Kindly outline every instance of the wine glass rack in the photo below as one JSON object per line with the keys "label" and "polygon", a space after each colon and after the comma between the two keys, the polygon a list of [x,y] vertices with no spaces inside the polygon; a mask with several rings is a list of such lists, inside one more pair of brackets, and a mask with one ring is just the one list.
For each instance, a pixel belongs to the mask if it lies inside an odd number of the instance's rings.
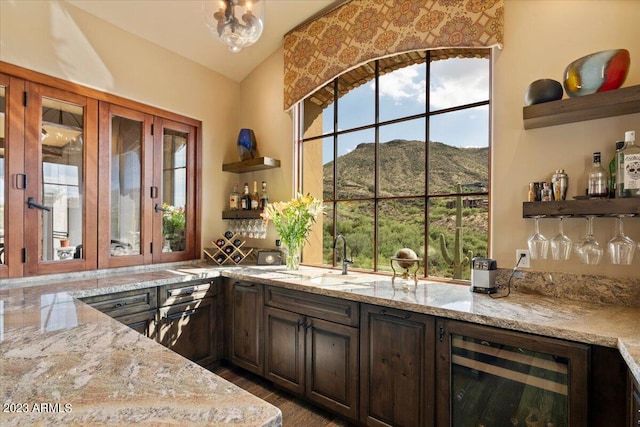
{"label": "wine glass rack", "polygon": [[229,264],[233,264],[237,265],[241,263],[252,253],[253,249],[243,249],[243,247],[246,242],[238,238],[238,234],[228,232],[221,234],[221,238],[211,243],[215,246],[211,248],[205,248],[203,251],[210,259],[219,265]]}

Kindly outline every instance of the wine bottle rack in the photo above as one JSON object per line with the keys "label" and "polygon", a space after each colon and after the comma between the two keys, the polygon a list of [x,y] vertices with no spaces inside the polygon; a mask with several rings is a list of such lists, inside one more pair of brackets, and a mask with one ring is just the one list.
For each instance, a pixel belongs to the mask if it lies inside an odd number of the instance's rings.
{"label": "wine bottle rack", "polygon": [[226,237],[226,234],[221,234],[221,238],[216,241],[212,241],[214,248],[205,248],[203,251],[210,259],[219,265],[222,265],[231,263],[237,265],[241,263],[251,254],[253,250],[252,248],[245,250],[242,248],[246,242],[237,238],[239,236],[235,233],[230,237]]}

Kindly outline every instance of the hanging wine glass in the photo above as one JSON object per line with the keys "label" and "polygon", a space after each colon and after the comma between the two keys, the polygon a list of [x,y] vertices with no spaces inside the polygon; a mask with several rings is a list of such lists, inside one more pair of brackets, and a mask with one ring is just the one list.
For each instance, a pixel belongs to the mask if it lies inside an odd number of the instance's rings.
{"label": "hanging wine glass", "polygon": [[528,238],[528,246],[531,258],[532,259],[546,259],[548,251],[549,243],[548,239],[539,232],[539,220],[540,216],[535,216],[534,219],[535,230],[533,234]]}
{"label": "hanging wine glass", "polygon": [[568,260],[570,257],[573,244],[572,240],[568,236],[564,234],[563,227],[563,221],[564,217],[560,215],[559,220],[559,233],[550,241],[552,260]]}
{"label": "hanging wine glass", "polygon": [[635,251],[636,243],[623,233],[623,223],[624,215],[619,215],[616,219],[616,226],[617,232],[615,237],[608,241],[608,247],[609,257],[612,264],[629,265],[632,263]]}
{"label": "hanging wine glass", "polygon": [[593,216],[587,216],[587,230],[585,239],[581,241],[579,245],[577,245],[576,250],[580,258],[582,263],[590,265],[599,264],[601,260],[604,250],[597,240],[595,238],[593,234]]}

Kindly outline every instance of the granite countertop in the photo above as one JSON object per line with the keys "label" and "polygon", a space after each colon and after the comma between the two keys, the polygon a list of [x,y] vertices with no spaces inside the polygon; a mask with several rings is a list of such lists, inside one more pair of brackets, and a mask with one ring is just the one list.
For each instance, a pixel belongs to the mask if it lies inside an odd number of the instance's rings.
{"label": "granite countertop", "polygon": [[[292,273],[281,267],[213,267],[209,264],[167,265],[162,269],[149,271],[125,270],[98,272],[89,279],[66,275],[16,280],[0,286],[0,353],[3,362],[0,368],[0,378],[3,403],[27,403],[30,413],[1,413],[1,425],[17,425],[26,422],[105,424],[144,421],[159,425],[163,422],[183,424],[230,423],[238,425],[281,425],[281,412],[275,408],[81,302],[77,298],[184,281],[221,276],[379,305],[578,342],[618,348],[635,378],[640,381],[640,308],[597,304],[515,292],[506,298],[496,299],[484,294],[470,293],[468,286],[447,283],[420,281],[418,285],[386,276],[351,272],[345,277],[335,270],[306,267]],[[60,404],[59,412],[44,414],[33,412],[33,404]],[[71,404],[71,411],[65,412],[65,404]]]}
{"label": "granite countertop", "polygon": [[[133,287],[152,286],[181,278],[179,274],[166,271],[20,287],[0,287],[0,391],[4,410],[0,415],[0,426],[46,425],[125,425],[140,423],[151,425],[187,425],[282,426],[282,416],[280,410],[102,313],[74,298],[83,294],[106,293]],[[192,279],[187,275],[181,275],[184,280]]]}

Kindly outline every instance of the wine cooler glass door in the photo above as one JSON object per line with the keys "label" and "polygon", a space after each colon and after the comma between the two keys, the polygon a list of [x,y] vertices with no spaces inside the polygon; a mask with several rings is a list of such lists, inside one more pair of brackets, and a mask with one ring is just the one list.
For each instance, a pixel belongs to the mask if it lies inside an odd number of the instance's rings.
{"label": "wine cooler glass door", "polygon": [[462,328],[449,328],[444,345],[447,349],[449,377],[448,406],[448,422],[439,424],[457,427],[486,426],[567,427],[581,425],[582,420],[586,420],[586,404],[581,406],[580,389],[582,385],[574,382],[575,369],[587,366],[587,351],[583,346],[556,340],[541,341],[526,334],[502,331],[491,328],[464,324]]}

